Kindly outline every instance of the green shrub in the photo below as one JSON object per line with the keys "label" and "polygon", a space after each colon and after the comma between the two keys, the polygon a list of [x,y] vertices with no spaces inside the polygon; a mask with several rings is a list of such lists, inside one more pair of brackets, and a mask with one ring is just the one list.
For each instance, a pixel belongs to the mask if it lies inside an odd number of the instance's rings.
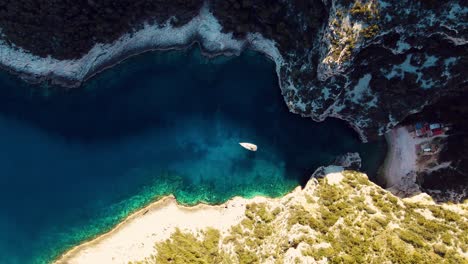
{"label": "green shrub", "polygon": [[231,228],[230,233],[234,235],[237,235],[242,236],[243,234],[242,228],[241,225],[236,225],[232,227]]}
{"label": "green shrub", "polygon": [[228,236],[227,236],[223,239],[223,243],[226,244],[233,243],[237,241],[237,240],[236,236],[230,235]]}
{"label": "green shrub", "polygon": [[443,233],[441,236],[441,239],[443,243],[450,246],[451,244],[452,246],[452,235],[446,232],[447,233]]}
{"label": "green shrub", "polygon": [[407,243],[411,244],[416,247],[424,247],[425,245],[425,244],[422,238],[418,235],[410,231],[406,230],[402,230],[400,229],[398,233],[398,235],[400,238],[402,240]]}
{"label": "green shrub", "polygon": [[369,214],[376,214],[377,212],[377,211],[369,207],[365,207],[365,211]]}
{"label": "green shrub", "polygon": [[435,244],[434,246],[433,244],[433,249],[435,253],[442,257],[444,257],[447,252],[447,247],[445,245],[441,244]]}
{"label": "green shrub", "polygon": [[305,196],[307,203],[311,204],[316,202],[314,200],[310,195],[306,194]]}
{"label": "green shrub", "polygon": [[265,222],[268,223],[274,220],[275,216],[268,210],[266,204],[264,203],[259,204],[255,203],[247,204],[245,213],[246,217],[252,220],[255,220],[255,217],[258,216],[260,220]]}
{"label": "green shrub", "polygon": [[343,191],[337,187],[333,186],[335,185],[330,185],[326,183],[322,183],[317,189],[316,193],[320,198],[320,203],[326,206],[332,205],[334,203],[340,199],[344,196]]}
{"label": "green shrub", "polygon": [[385,228],[389,223],[390,221],[386,218],[381,217],[378,217],[374,218],[375,221],[381,225],[381,227]]}
{"label": "green shrub", "polygon": [[339,218],[340,217],[331,212],[327,209],[322,207],[320,210],[320,215],[322,220],[324,224],[325,225],[329,227],[333,226],[338,220]]}
{"label": "green shrub", "polygon": [[239,245],[235,247],[235,252],[238,258],[238,262],[242,264],[250,264],[257,263],[260,261],[255,253],[255,252],[247,250],[245,247]]}
{"label": "green shrub", "polygon": [[249,218],[246,218],[241,221],[241,224],[245,229],[252,230],[254,226],[254,222],[253,220]]}
{"label": "green shrub", "polygon": [[254,229],[254,235],[256,239],[262,240],[269,236],[273,233],[273,229],[270,225],[262,224],[258,224],[260,225],[256,225]]}
{"label": "green shrub", "polygon": [[380,29],[378,25],[376,24],[372,24],[374,25],[371,25],[362,29],[361,33],[364,37],[364,38],[368,39],[372,38],[376,36]]}
{"label": "green shrub", "polygon": [[314,248],[306,250],[303,250],[302,253],[304,256],[308,256],[312,257],[316,260],[320,260],[325,257],[326,258],[330,258],[336,254],[335,250],[331,247],[327,247],[323,248],[314,249],[316,248]]}
{"label": "green shrub", "polygon": [[297,224],[304,225],[304,226],[308,225],[309,218],[312,218],[312,215],[308,212],[301,206],[299,207],[291,208],[289,214],[288,220],[288,224],[289,228],[293,225]]}
{"label": "green shrub", "polygon": [[224,263],[229,262],[229,259],[225,253],[219,250],[219,240],[220,236],[219,231],[212,229],[208,229],[204,234],[204,238],[202,241],[198,240],[195,236],[189,233],[183,233],[178,229],[175,231],[170,238],[163,242],[156,244],[157,254],[155,258],[157,263],[174,263],[178,264],[187,263]]}
{"label": "green shrub", "polygon": [[445,211],[444,214],[444,218],[449,221],[455,222],[459,222],[461,220],[461,216],[458,214],[450,210],[443,210]]}
{"label": "green shrub", "polygon": [[282,209],[280,207],[276,207],[272,212],[273,216],[275,216],[275,217],[282,212]]}
{"label": "green shrub", "polygon": [[359,1],[356,1],[350,10],[351,15],[356,19],[360,19],[365,21],[368,22],[374,19],[379,19],[378,11],[375,6],[374,3],[372,5],[368,5],[368,3],[363,3]]}

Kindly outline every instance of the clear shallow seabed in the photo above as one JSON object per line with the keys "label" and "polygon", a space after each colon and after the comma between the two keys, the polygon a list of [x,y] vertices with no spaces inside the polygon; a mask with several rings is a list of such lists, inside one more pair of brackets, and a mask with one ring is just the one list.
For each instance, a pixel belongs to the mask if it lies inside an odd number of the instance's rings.
{"label": "clear shallow seabed", "polygon": [[[199,48],[187,51],[151,52],[130,59],[124,63],[100,74],[81,88],[67,91],[29,85],[6,73],[0,74],[0,263],[11,264],[47,263],[68,248],[109,229],[134,210],[143,206],[160,196],[173,193],[180,203],[192,205],[200,202],[221,203],[236,195],[251,197],[256,195],[279,196],[306,182],[317,167],[332,162],[337,155],[358,150],[364,162],[364,170],[374,176],[385,154],[384,140],[367,144],[360,143],[355,133],[342,121],[333,120],[317,123],[289,112],[281,96],[273,63],[258,53],[246,52],[238,57],[220,57],[210,60],[201,56]],[[258,152],[250,152],[239,146],[238,142],[252,142],[259,146]]]}

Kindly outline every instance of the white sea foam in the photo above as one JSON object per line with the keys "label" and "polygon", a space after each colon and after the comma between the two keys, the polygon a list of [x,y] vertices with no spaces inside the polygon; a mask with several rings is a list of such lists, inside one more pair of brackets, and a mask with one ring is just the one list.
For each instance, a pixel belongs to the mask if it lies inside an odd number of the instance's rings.
{"label": "white sea foam", "polygon": [[213,54],[223,53],[238,54],[251,43],[251,48],[266,54],[277,63],[277,71],[284,62],[274,41],[265,39],[259,33],[249,34],[245,40],[240,40],[233,38],[232,33],[223,33],[221,26],[205,4],[198,16],[194,17],[190,22],[180,27],[174,27],[168,22],[163,25],[154,25],[145,24],[143,28],[131,34],[126,34],[110,44],[97,44],[86,54],[79,59],[67,60],[59,60],[51,57],[43,58],[35,55],[21,48],[10,45],[0,39],[0,64],[30,79],[35,79],[39,80],[50,79],[57,82],[58,78],[69,81],[63,85],[76,86],[89,77],[107,65],[112,64],[130,55],[152,49],[168,49],[181,47],[189,45],[196,40],[199,41],[204,50]]}

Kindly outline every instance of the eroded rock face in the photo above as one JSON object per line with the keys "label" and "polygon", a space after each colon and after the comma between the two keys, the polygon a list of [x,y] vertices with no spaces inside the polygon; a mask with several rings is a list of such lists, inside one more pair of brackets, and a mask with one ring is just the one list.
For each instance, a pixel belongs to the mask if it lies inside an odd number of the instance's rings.
{"label": "eroded rock face", "polygon": [[[212,0],[204,3],[196,0],[162,1],[89,1],[82,3],[62,1],[22,0],[0,2],[0,25],[3,35],[0,45],[0,60],[6,67],[23,74],[35,76],[33,80],[62,79],[61,84],[71,86],[82,81],[123,53],[136,53],[146,49],[186,45],[197,39],[209,53],[231,51],[238,52],[248,46],[266,54],[275,60],[284,98],[291,111],[319,121],[329,117],[335,117],[348,121],[364,141],[384,133],[406,117],[445,96],[467,90],[465,72],[468,67],[467,44],[468,6],[461,0],[442,1],[322,0],[257,1],[249,0]],[[15,52],[11,48],[20,47]],[[171,36],[172,30],[177,37]]]}
{"label": "eroded rock face", "polygon": [[[238,263],[344,263],[348,262],[371,263],[466,263],[466,224],[468,220],[468,204],[436,204],[425,192],[402,200],[372,183],[362,174],[350,171],[336,171],[326,175],[321,179],[311,179],[304,189],[298,189],[280,199],[256,199],[243,201],[241,206],[245,205],[244,215],[238,216],[239,222],[227,230],[184,228],[183,233],[179,230],[172,233],[169,239],[156,241],[155,250],[152,257],[138,262],[149,264],[154,260],[181,259],[190,262],[200,261],[200,255],[207,256],[202,260],[207,263],[233,262]],[[87,254],[101,256],[102,252],[113,246],[110,240],[100,239],[92,245],[106,245],[100,248],[84,248]],[[232,210],[232,206],[228,203],[226,207]],[[147,236],[156,240],[158,236]],[[205,252],[195,255],[191,252]],[[80,252],[73,257],[84,255]],[[227,219],[229,213],[223,213]],[[118,245],[125,249],[127,245]],[[117,254],[115,258],[120,261]]]}
{"label": "eroded rock face", "polygon": [[[468,128],[466,104],[468,97],[467,71],[468,67],[468,2],[461,0],[285,0],[268,1],[246,0],[89,0],[85,1],[7,0],[0,2],[0,66],[18,74],[30,82],[49,82],[68,87],[76,87],[102,69],[130,56],[151,49],[184,48],[197,41],[206,54],[237,54],[246,48],[256,49],[275,61],[280,87],[286,103],[292,112],[320,121],[330,116],[346,120],[365,141],[383,134],[405,119],[410,124],[422,120],[454,125],[438,162],[451,162],[449,167],[406,178],[404,185],[406,194],[416,191],[415,186],[443,201],[445,192],[453,199],[455,192],[462,200],[466,197],[468,182]],[[355,170],[359,167],[359,161],[348,165]],[[318,170],[315,177],[325,172]]]}
{"label": "eroded rock face", "polygon": [[468,7],[460,1],[450,1],[443,3],[435,1],[353,1],[346,0],[326,1],[279,1],[269,8],[249,1],[216,1],[213,10],[226,32],[233,32],[235,36],[242,37],[247,32],[260,32],[264,37],[275,40],[284,62],[279,72],[282,89],[286,102],[292,111],[319,121],[329,116],[345,119],[358,131],[363,140],[383,134],[407,116],[420,110],[426,105],[436,102],[440,97],[466,90],[467,86],[463,71],[468,67],[467,36]]}
{"label": "eroded rock face", "polygon": [[81,1],[67,0],[5,0],[0,2],[0,28],[5,38],[20,47],[42,57],[52,56],[58,59],[71,59],[80,57],[87,53],[97,43],[111,43],[124,34],[140,28],[143,22],[148,21],[155,23],[163,23],[171,17],[171,22],[177,25],[185,24],[198,14],[200,9],[203,4],[203,0],[123,0],[116,1],[112,0],[85,0]]}
{"label": "eroded rock face", "polygon": [[[332,1],[328,3],[329,17],[315,38],[315,46],[307,50],[289,52],[290,57],[285,56],[287,66],[283,67],[281,80],[285,99],[292,111],[319,121],[328,116],[332,116],[347,120],[361,135],[363,139],[384,133],[407,116],[420,110],[424,106],[437,101],[440,97],[467,89],[466,78],[463,74],[468,65],[467,48],[467,24],[468,8],[457,1],[449,1],[433,9],[418,1],[366,1],[359,5],[352,1]],[[305,57],[319,59],[306,61]]]}
{"label": "eroded rock face", "polygon": [[341,166],[346,169],[349,170],[358,170],[361,168],[362,162],[360,155],[356,152],[352,152],[354,153],[347,153],[341,156],[340,156],[335,160],[334,165]]}

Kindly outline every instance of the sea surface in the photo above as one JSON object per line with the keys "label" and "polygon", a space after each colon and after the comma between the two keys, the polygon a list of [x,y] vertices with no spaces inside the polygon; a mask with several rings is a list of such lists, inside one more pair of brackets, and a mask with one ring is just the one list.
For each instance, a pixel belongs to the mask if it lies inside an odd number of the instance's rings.
{"label": "sea surface", "polygon": [[[273,63],[258,53],[246,52],[238,57],[204,58],[196,47],[186,51],[154,52],[142,54],[98,75],[79,89],[65,90],[46,85],[36,86],[30,85],[4,72],[0,73],[0,264],[48,263],[68,248],[108,230],[133,211],[164,195],[173,193],[181,204],[192,205],[201,202],[216,204],[238,195],[248,197],[257,195],[280,196],[307,182],[312,172],[319,166],[328,164],[342,153],[358,151],[365,162],[363,169],[373,178],[386,152],[384,140],[362,144],[354,131],[341,121],[332,119],[317,123],[289,112],[280,92]],[[239,146],[238,142],[251,142],[258,145],[258,152],[250,152]]]}

